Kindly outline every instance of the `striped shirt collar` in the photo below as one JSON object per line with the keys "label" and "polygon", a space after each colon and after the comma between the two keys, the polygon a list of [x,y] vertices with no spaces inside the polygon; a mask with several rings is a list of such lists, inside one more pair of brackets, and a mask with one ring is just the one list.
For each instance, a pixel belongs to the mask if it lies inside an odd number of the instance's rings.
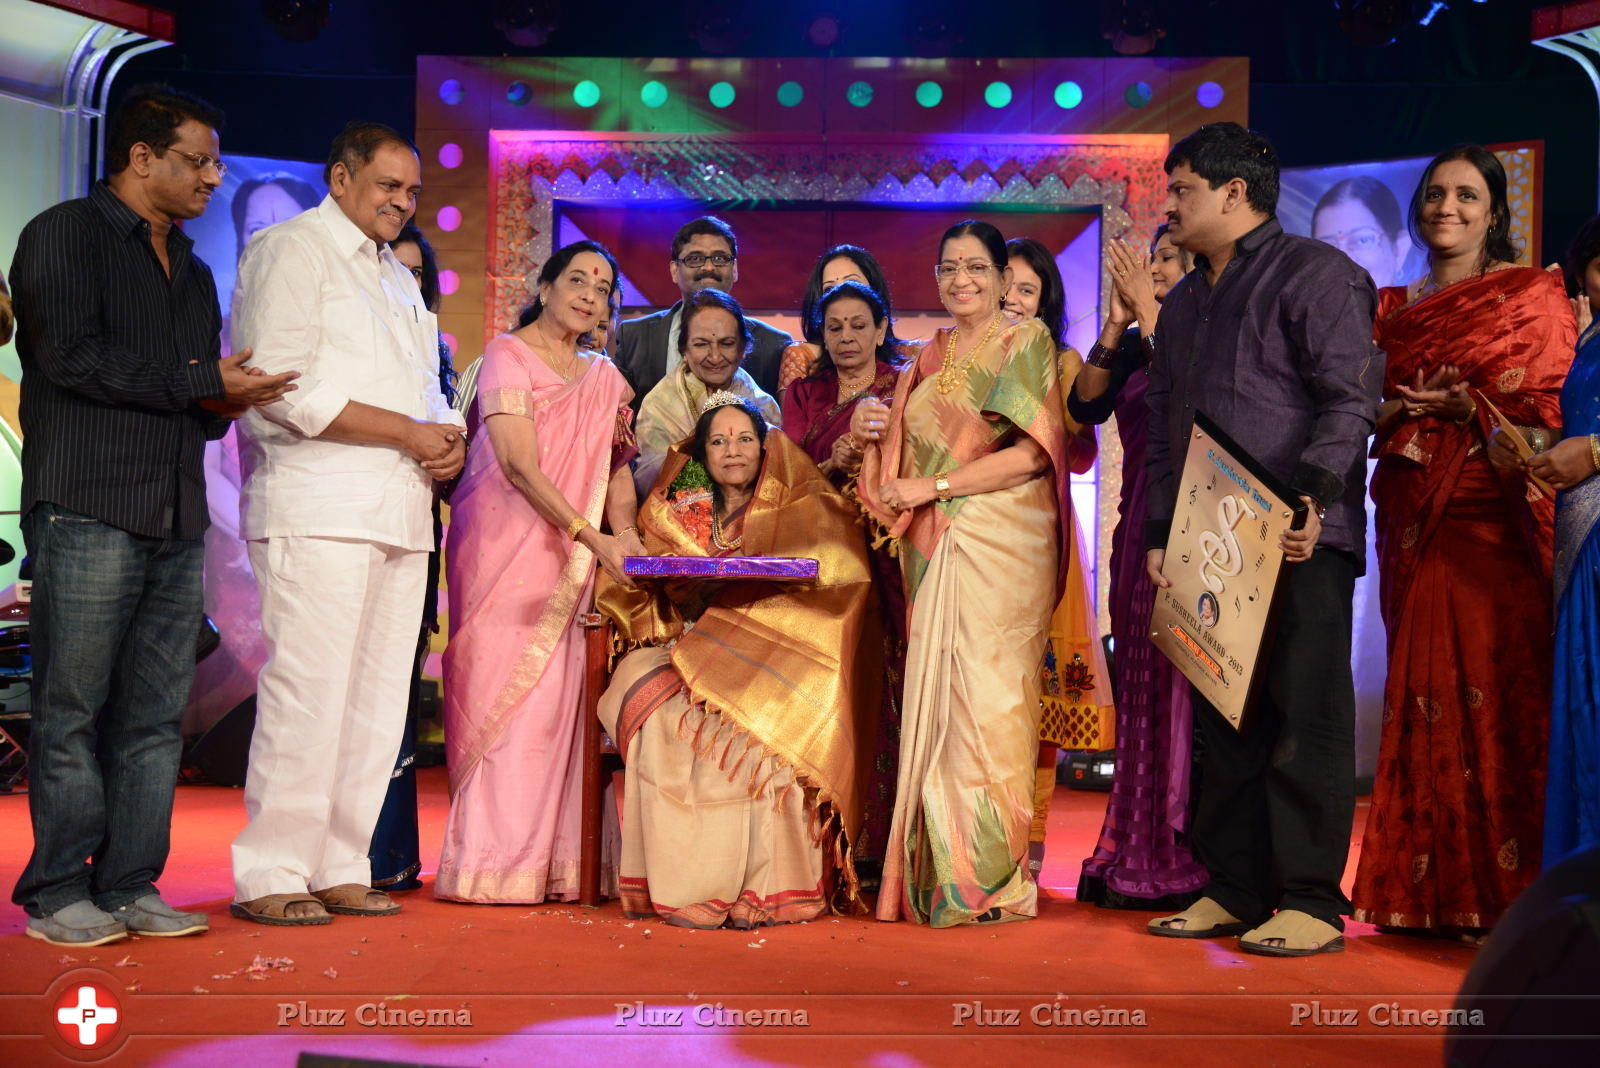
{"label": "striped shirt collar", "polygon": [[[89,199],[102,213],[113,230],[120,235],[147,238],[150,230],[149,222],[116,194],[104,179],[94,182],[89,194]],[[175,220],[168,230],[168,247],[170,251],[177,247],[186,249],[194,243]]]}

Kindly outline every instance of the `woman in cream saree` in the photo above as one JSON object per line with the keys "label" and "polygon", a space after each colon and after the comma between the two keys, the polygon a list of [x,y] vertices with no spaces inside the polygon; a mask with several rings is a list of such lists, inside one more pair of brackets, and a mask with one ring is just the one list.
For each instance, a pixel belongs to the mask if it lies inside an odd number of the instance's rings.
{"label": "woman in cream saree", "polygon": [[941,927],[973,922],[1032,918],[1037,913],[1037,888],[1028,863],[1041,709],[1041,672],[1052,612],[1062,592],[1069,544],[1062,536],[1062,515],[1070,515],[1065,431],[1054,340],[1037,319],[1006,326],[999,311],[1007,252],[998,232],[983,222],[965,222],[946,232],[936,270],[943,300],[957,324],[938,332],[899,381],[892,408],[861,402],[852,429],[868,441],[858,488],[862,505],[897,541],[910,615],[897,796],[877,913],[879,919],[909,918]]}

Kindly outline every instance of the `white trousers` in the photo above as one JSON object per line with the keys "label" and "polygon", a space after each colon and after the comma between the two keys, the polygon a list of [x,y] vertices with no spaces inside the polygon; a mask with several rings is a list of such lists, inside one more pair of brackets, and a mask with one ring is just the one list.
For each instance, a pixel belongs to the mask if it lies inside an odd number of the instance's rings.
{"label": "white trousers", "polygon": [[420,625],[428,554],[354,540],[311,537],[276,537],[249,542],[248,555],[257,580],[268,659],[258,678],[256,719],[244,796],[249,822],[231,847],[237,901],[248,901],[270,894],[301,893],[346,883],[370,884],[369,847],[403,734],[412,668]]}

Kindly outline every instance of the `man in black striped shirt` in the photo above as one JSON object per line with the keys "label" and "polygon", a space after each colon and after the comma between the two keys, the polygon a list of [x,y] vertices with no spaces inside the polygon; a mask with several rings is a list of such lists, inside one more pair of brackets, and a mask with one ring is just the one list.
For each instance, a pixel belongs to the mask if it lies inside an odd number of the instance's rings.
{"label": "man in black striped shirt", "polygon": [[201,616],[202,534],[209,522],[202,465],[204,446],[253,404],[270,403],[292,388],[293,373],[269,377],[245,367],[249,352],[219,359],[220,315],[213,276],[175,222],[202,215],[226,167],[218,160],[221,114],[201,101],[162,86],[130,92],[107,129],[107,179],[84,198],[53,207],[32,220],[21,233],[11,273],[22,367],[23,531],[34,566],[31,623],[33,694],[29,778],[34,850],[12,896],[29,913],[28,935],[56,944],[93,946],[135,934],[171,937],[206,931],[207,917],[167,907],[154,887],[167,858],[171,809],[181,749],[179,722],[193,678],[195,635]]}

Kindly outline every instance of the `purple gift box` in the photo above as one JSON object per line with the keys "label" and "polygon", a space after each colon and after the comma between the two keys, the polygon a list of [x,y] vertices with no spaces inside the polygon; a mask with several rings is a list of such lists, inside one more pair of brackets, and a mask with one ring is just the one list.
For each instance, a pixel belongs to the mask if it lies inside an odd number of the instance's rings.
{"label": "purple gift box", "polygon": [[717,580],[754,579],[776,582],[803,582],[816,580],[820,574],[818,560],[810,558],[765,557],[687,557],[665,556],[626,556],[624,560],[624,572],[633,577],[673,579],[681,578]]}

